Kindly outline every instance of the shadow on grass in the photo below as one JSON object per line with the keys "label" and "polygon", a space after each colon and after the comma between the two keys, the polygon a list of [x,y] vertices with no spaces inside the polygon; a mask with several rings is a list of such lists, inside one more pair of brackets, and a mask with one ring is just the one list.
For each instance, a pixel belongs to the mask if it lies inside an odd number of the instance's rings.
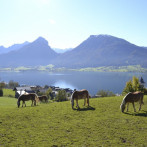
{"label": "shadow on grass", "polygon": [[[34,106],[28,105],[26,106],[22,106],[24,107],[20,106],[19,108],[29,108],[38,107],[39,105]],[[17,107],[18,109],[18,106]]]}
{"label": "shadow on grass", "polygon": [[138,116],[147,117],[147,111],[142,110],[142,112],[141,113],[137,112],[132,113],[130,112],[124,112],[124,114],[126,114],[134,116]]}
{"label": "shadow on grass", "polygon": [[83,108],[79,108],[77,109],[73,108],[73,110],[82,111],[95,110],[95,108],[90,106],[89,107]]}

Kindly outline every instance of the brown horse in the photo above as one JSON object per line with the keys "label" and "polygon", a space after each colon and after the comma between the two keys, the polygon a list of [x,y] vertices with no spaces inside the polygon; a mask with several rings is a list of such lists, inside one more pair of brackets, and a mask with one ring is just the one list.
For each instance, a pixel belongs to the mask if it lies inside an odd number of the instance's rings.
{"label": "brown horse", "polygon": [[48,99],[46,95],[41,96],[37,97],[39,98],[39,101],[43,102],[44,100],[47,104],[48,100]]}
{"label": "brown horse", "polygon": [[31,106],[33,106],[33,103],[35,107],[36,103],[37,101],[38,103],[38,96],[34,93],[30,93],[28,94],[24,94],[20,96],[19,97],[17,103],[19,109],[20,105],[20,101],[22,101],[22,108],[24,103],[25,107],[26,107],[25,101],[27,101],[31,100],[32,102]]}
{"label": "brown horse", "polygon": [[120,106],[121,111],[124,112],[126,103],[127,105],[127,110],[128,112],[129,103],[132,103],[134,110],[135,113],[136,111],[135,107],[134,102],[139,102],[140,105],[139,110],[140,112],[141,108],[141,105],[144,104],[143,101],[143,93],[139,92],[132,92],[134,93],[130,92],[124,97],[124,98]]}
{"label": "brown horse", "polygon": [[71,97],[71,100],[72,110],[74,106],[74,100],[76,100],[76,104],[78,104],[75,106],[79,108],[78,101],[80,99],[84,99],[84,107],[86,103],[86,97],[87,99],[87,103],[89,107],[89,98],[90,98],[89,94],[87,90],[84,89],[79,91],[74,91]]}

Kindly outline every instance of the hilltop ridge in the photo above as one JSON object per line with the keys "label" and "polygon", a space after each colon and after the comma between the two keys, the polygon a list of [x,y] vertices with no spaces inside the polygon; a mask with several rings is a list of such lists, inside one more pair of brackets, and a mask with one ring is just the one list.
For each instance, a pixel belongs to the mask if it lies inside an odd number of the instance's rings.
{"label": "hilltop ridge", "polygon": [[127,41],[126,40],[109,35],[105,35],[101,34],[103,35],[90,35],[89,37],[76,47],[71,50],[68,50],[68,52],[60,53],[60,54],[56,52],[50,47],[48,42],[45,38],[41,37],[39,37],[34,41],[31,43],[27,43],[16,50],[13,50],[13,52],[9,52],[4,54],[0,54],[0,66],[3,67],[29,66],[33,66],[46,65],[53,64],[55,67],[76,68],[99,67],[104,66],[122,66],[135,65],[139,65],[146,68],[147,66],[147,51],[146,47],[140,47]]}

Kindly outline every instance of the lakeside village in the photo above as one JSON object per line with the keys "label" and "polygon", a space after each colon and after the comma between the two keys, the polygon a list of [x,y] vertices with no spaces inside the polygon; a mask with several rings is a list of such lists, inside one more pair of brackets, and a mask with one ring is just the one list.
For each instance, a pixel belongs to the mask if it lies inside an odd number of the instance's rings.
{"label": "lakeside village", "polygon": [[40,85],[34,86],[20,85],[22,86],[16,87],[12,90],[15,91],[15,98],[17,98],[21,95],[27,93],[35,93],[39,96],[43,95],[47,95],[48,98],[52,100],[60,93],[58,92],[62,93],[62,97],[64,97],[64,100],[68,100],[73,92],[73,90],[69,88],[63,88],[52,86],[45,85],[44,87],[38,86]]}
{"label": "lakeside village", "polygon": [[[10,83],[0,82],[0,89],[4,89],[3,88],[7,89],[11,89],[16,92],[15,93],[15,98],[18,98],[20,95],[30,93],[35,93],[39,96],[45,95],[47,96],[49,100],[61,101],[65,101],[70,100],[71,96],[75,89],[66,88],[62,88],[54,86],[47,86],[49,85],[41,86],[37,85],[35,86],[31,86],[23,84],[24,85],[19,85],[19,83],[17,82],[15,82],[11,80],[11,81],[8,82]],[[95,95],[91,96],[91,98],[104,97],[99,94],[100,95]],[[9,95],[9,97],[14,97],[14,96]],[[1,93],[0,96],[2,96]],[[114,94],[113,95],[114,97]]]}
{"label": "lakeside village", "polygon": [[[50,86],[46,85],[42,87],[38,85],[36,86],[21,85],[20,86],[18,82],[11,81],[8,82],[10,83],[0,82],[0,96],[3,96],[3,88],[7,89],[11,89],[16,92],[15,93],[15,99],[16,97],[17,99],[20,95],[30,93],[35,93],[39,96],[45,95],[47,96],[49,100],[62,101],[70,100],[71,96],[75,89],[73,90],[69,88],[63,88],[52,86]],[[133,76],[132,81],[131,80],[127,82],[126,81],[126,86],[123,91],[124,95],[125,94],[129,92],[138,91],[138,90],[144,92],[142,93],[147,94],[147,88],[145,88],[145,83],[142,77],[141,76],[140,81],[137,77]],[[103,97],[116,96],[121,96],[121,94],[114,94],[114,93],[110,91],[101,90],[99,91],[98,91],[96,95],[90,95],[92,99],[93,98]],[[10,97],[14,97],[14,96],[10,96]]]}
{"label": "lakeside village", "polygon": [[[75,89],[73,90],[69,88],[63,88],[52,86],[45,85],[44,87],[38,86],[40,85],[34,86],[21,85],[21,86],[16,87],[12,90],[15,91],[15,98],[17,98],[21,95],[27,93],[35,93],[39,96],[43,95],[47,95],[48,98],[52,100],[59,96],[65,97],[61,99],[66,100],[70,100],[70,98]],[[94,98],[101,97],[101,95],[95,95],[91,96],[91,98]],[[118,94],[116,94],[116,96],[121,96]]]}

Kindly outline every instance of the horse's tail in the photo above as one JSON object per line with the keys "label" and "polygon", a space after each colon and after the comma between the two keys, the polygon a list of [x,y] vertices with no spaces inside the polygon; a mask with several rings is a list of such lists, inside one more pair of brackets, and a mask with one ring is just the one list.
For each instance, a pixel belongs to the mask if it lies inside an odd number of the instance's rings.
{"label": "horse's tail", "polygon": [[35,99],[34,104],[35,106],[38,105],[39,100],[39,96],[38,98],[37,94],[35,94]]}
{"label": "horse's tail", "polygon": [[89,105],[89,98],[91,98],[91,97],[88,92],[87,101],[88,107]]}

